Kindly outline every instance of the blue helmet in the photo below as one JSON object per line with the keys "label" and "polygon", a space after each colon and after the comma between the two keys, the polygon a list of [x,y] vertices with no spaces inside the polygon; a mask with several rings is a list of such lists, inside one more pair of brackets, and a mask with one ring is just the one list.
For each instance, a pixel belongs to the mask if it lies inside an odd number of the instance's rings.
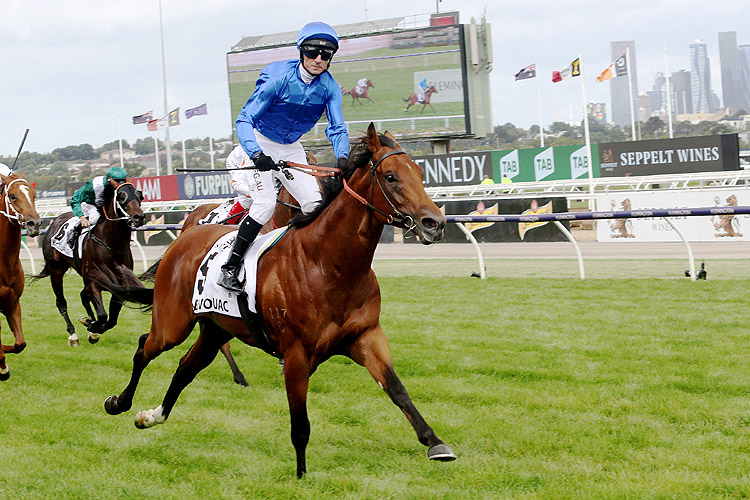
{"label": "blue helmet", "polygon": [[297,40],[297,48],[301,49],[302,45],[311,45],[332,50],[337,51],[339,47],[339,41],[338,36],[334,29],[326,23],[320,22],[312,22],[305,25],[300,31]]}

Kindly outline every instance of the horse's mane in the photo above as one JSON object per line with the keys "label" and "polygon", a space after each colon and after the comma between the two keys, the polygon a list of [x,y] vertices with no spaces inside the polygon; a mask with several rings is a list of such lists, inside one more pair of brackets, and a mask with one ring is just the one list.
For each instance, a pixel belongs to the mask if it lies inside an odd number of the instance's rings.
{"label": "horse's mane", "polygon": [[[321,193],[322,199],[320,204],[309,214],[299,214],[292,218],[288,224],[292,227],[303,227],[309,224],[317,218],[330,204],[343,189],[343,183],[342,176],[336,175],[337,176],[321,178]],[[346,167],[343,172],[343,179],[349,180],[355,171],[360,168],[365,167],[369,164],[372,158],[372,153],[366,143],[366,137],[363,137],[352,146]],[[393,148],[399,147],[393,140],[382,134],[378,134],[379,139],[382,146]]]}

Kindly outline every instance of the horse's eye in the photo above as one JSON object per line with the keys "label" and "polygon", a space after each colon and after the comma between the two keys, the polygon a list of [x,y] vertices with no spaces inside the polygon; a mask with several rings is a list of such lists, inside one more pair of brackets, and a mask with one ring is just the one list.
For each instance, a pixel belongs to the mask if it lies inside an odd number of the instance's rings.
{"label": "horse's eye", "polygon": [[124,192],[120,192],[117,194],[117,198],[118,202],[123,203],[126,201],[128,196],[127,193]]}
{"label": "horse's eye", "polygon": [[15,194],[10,193],[12,194],[10,194],[10,198],[13,202],[14,201],[17,199]]}
{"label": "horse's eye", "polygon": [[384,177],[387,182],[390,183],[394,183],[398,180],[397,179],[392,173],[386,173]]}

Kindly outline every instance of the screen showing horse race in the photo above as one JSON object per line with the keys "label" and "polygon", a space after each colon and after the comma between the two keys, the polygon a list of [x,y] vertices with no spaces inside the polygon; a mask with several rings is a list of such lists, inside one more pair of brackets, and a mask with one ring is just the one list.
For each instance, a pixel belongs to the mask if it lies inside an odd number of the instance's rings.
{"label": "screen showing horse race", "polygon": [[[382,132],[387,130],[399,139],[429,139],[467,136],[470,132],[466,80],[464,26],[459,24],[408,29],[400,29],[382,33],[341,37],[339,50],[334,56],[329,70],[339,84],[342,92],[344,118],[352,138],[361,137],[370,122],[375,122],[377,129]],[[236,50],[227,54],[233,130],[235,118],[254,90],[256,81],[265,65],[276,61],[300,58],[296,45],[287,43]],[[327,119],[325,113],[318,124],[301,139],[306,146],[322,146],[329,144],[325,134]]]}

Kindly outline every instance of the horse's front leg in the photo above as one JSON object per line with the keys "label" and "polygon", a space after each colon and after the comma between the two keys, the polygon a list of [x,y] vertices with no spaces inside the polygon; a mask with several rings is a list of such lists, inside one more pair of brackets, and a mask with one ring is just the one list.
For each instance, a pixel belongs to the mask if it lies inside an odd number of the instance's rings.
{"label": "horse's front leg", "polygon": [[239,385],[246,386],[249,385],[246,380],[243,374],[237,365],[235,360],[231,352],[229,341],[221,347],[221,352],[225,357],[229,365],[233,375],[233,381]]}
{"label": "horse's front leg", "polygon": [[26,348],[26,342],[23,334],[21,322],[21,310],[20,303],[16,301],[6,315],[9,327],[14,335],[14,345],[3,345],[0,339],[0,381],[8,380],[10,375],[9,370],[5,361],[5,353],[20,353]]}
{"label": "horse's front leg", "polygon": [[101,329],[101,334],[115,327],[118,321],[119,315],[122,309],[123,305],[122,301],[116,297],[112,296],[110,300],[109,309],[109,315],[105,324]]}
{"label": "horse's front leg", "polygon": [[63,286],[63,279],[64,273],[54,272],[50,274],[52,288],[56,298],[56,305],[59,312],[66,322],[66,330],[68,334],[68,338],[67,345],[72,347],[79,346],[79,340],[75,330],[75,328],[68,315],[67,302],[64,295]]}
{"label": "horse's front leg", "polygon": [[[81,299],[92,321],[85,323],[89,332],[88,338],[89,342],[93,344],[98,342],[100,334],[104,332],[107,324],[107,312],[104,306],[103,298],[101,293],[101,289],[89,281],[84,287],[81,293]],[[93,305],[94,311],[92,311],[88,301]]]}
{"label": "horse's front leg", "polygon": [[[9,369],[6,363],[6,358],[5,353],[3,348],[0,348],[0,381],[8,380],[10,376]],[[0,346],[2,346],[2,341],[0,336]]]}
{"label": "horse's front leg", "polygon": [[310,427],[306,405],[310,373],[309,359],[301,343],[297,342],[293,347],[285,352],[284,359],[284,372],[287,397],[290,410],[291,426],[291,440],[296,452],[297,470],[297,476],[302,477],[306,471],[306,448],[309,441]]}
{"label": "horse's front leg", "polygon": [[366,367],[371,375],[392,400],[403,412],[416,432],[418,439],[423,445],[428,446],[428,458],[433,460],[448,461],[457,459],[450,447],[446,445],[440,440],[415,407],[407,391],[394,371],[388,341],[380,326],[373,329],[360,336],[350,349],[349,355],[355,362]]}

